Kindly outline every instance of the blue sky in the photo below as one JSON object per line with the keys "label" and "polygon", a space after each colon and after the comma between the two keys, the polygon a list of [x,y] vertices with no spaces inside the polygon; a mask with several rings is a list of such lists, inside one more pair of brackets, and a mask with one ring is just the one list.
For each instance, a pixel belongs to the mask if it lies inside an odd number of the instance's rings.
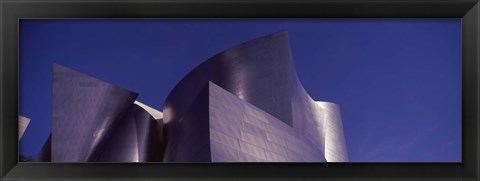
{"label": "blue sky", "polygon": [[334,102],[340,105],[350,162],[461,162],[461,19],[283,19],[177,20],[156,19],[132,20],[20,20],[20,114],[32,119],[20,143],[20,152],[29,155],[36,155],[51,131],[52,67],[55,62],[140,94],[138,100],[160,110],[168,93],[184,75],[208,58],[234,45],[281,30],[288,30],[294,64],[301,82],[309,94],[316,100]]}

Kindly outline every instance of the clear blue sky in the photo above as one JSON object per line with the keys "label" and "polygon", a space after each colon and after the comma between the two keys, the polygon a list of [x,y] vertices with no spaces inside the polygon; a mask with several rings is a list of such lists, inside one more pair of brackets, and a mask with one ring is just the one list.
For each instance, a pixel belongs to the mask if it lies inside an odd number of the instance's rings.
{"label": "clear blue sky", "polygon": [[300,79],[307,92],[316,100],[334,102],[340,105],[350,162],[456,162],[461,160],[461,19],[324,19],[296,20],[292,19],[276,20],[150,20],[20,20],[20,114],[32,119],[20,143],[20,152],[29,155],[36,155],[51,131],[52,65],[58,63],[97,78],[138,93],[140,101],[160,110],[167,95],[180,79],[200,63],[219,52],[242,42],[282,30],[288,30],[293,60]]}

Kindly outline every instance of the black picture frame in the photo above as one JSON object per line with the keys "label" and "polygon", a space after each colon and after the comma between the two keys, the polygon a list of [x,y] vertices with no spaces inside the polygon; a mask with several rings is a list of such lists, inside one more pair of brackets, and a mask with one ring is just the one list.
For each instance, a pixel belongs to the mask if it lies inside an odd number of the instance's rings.
{"label": "black picture frame", "polygon": [[[480,167],[479,150],[479,112],[480,28],[480,4],[478,0],[321,0],[308,1],[250,0],[245,1],[223,0],[177,1],[170,0],[116,1],[41,0],[37,1],[25,0],[0,0],[1,45],[0,76],[0,179],[5,180],[156,180],[207,179],[227,180],[231,179],[242,180],[259,179],[264,180],[295,180],[299,179],[320,180],[479,180]],[[18,67],[18,18],[462,18],[462,163],[456,163],[283,163],[170,163],[166,164],[158,163],[18,163]]]}

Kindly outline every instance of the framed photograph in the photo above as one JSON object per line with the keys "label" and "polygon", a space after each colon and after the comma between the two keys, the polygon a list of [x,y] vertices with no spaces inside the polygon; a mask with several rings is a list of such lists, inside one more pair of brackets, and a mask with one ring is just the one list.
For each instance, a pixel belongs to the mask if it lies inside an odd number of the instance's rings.
{"label": "framed photograph", "polygon": [[479,26],[480,16],[478,1],[418,1],[311,1],[291,2],[269,1],[209,1],[199,2],[141,1],[1,1],[1,128],[1,178],[5,180],[83,180],[126,179],[130,180],[201,179],[265,179],[364,180],[376,179],[389,180],[479,180],[478,115]]}

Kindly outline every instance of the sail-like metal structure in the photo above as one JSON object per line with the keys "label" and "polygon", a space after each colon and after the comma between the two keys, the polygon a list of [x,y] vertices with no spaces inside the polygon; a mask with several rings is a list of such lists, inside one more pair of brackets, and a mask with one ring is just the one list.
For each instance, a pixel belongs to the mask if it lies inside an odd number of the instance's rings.
{"label": "sail-like metal structure", "polygon": [[187,162],[191,161],[238,162],[261,161],[272,162],[283,161],[306,162],[343,162],[348,160],[340,115],[338,106],[332,103],[318,103],[310,97],[301,84],[296,74],[291,56],[287,32],[282,31],[246,42],[221,52],[203,63],[194,69],[179,82],[168,97],[164,105],[164,120],[167,124],[169,141],[164,156],[164,161]]}
{"label": "sail-like metal structure", "polygon": [[159,159],[158,153],[161,143],[161,125],[149,113],[134,102],[138,94],[78,72],[63,66],[57,64],[53,65],[53,71],[52,132],[45,145],[50,145],[50,148],[44,146],[38,156],[37,160],[57,162],[86,162],[90,161],[103,162],[125,162],[154,161]]}
{"label": "sail-like metal structure", "polygon": [[[88,76],[59,65],[54,66],[52,133],[47,143],[51,145],[51,162],[82,162],[86,161],[119,162],[147,162],[152,161],[175,162],[344,162],[348,160],[339,106],[333,103],[316,101],[311,98],[300,83],[293,65],[287,32],[282,31],[252,40],[223,51],[202,63],[185,76],[173,89],[165,101],[163,113],[135,100],[138,94]],[[43,157],[48,158],[42,150]]]}

